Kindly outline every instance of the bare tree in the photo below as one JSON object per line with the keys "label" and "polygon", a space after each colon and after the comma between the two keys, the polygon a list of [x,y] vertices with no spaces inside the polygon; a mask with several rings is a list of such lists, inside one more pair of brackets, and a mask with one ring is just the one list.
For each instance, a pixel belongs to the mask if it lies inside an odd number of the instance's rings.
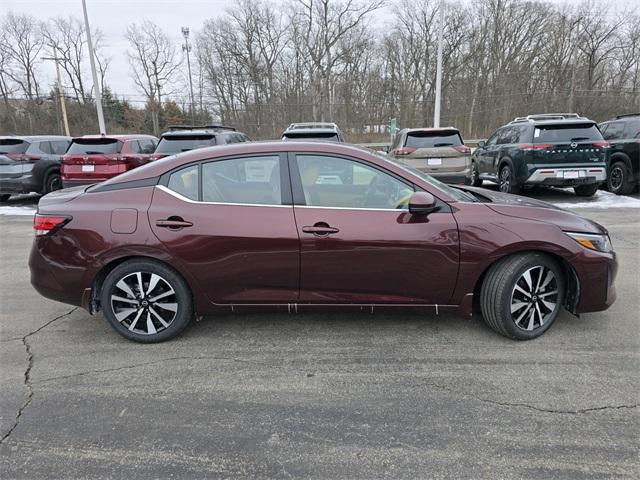
{"label": "bare tree", "polygon": [[0,28],[4,33],[0,47],[7,55],[9,67],[2,72],[15,83],[28,99],[38,98],[40,91],[37,76],[37,67],[41,62],[39,55],[45,43],[40,32],[39,24],[33,16],[25,14],[16,14],[12,12],[8,12],[1,23]]}

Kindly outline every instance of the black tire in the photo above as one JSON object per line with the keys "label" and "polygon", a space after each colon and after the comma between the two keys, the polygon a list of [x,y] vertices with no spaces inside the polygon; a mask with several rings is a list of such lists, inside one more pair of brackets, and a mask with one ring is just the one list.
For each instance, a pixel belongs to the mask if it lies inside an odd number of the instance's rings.
{"label": "black tire", "polygon": [[9,194],[0,194],[0,203],[2,203],[7,202],[11,195]]}
{"label": "black tire", "polygon": [[499,172],[498,182],[499,184],[499,190],[504,193],[516,194],[520,193],[520,186],[517,184],[512,167],[508,164],[504,164],[501,168]]}
{"label": "black tire", "polygon": [[611,165],[608,172],[606,185],[609,191],[618,195],[627,195],[633,192],[635,186],[632,178],[632,174],[627,165],[624,161],[617,161]]}
{"label": "black tire", "polygon": [[584,197],[590,197],[594,195],[597,191],[600,185],[596,183],[594,184],[582,185],[574,187],[574,191],[576,195]]}
{"label": "black tire", "polygon": [[[532,252],[512,255],[501,260],[492,266],[485,277],[481,288],[480,305],[483,318],[490,328],[506,337],[518,340],[528,340],[539,337],[554,323],[562,307],[565,296],[565,277],[562,269],[554,259],[542,253]],[[527,298],[515,288],[528,288],[525,276],[528,272],[531,284],[538,284],[531,289],[538,292]],[[553,276],[542,290],[540,287],[547,279],[547,272],[552,272]],[[513,314],[512,309],[518,306],[522,304]],[[549,304],[554,305],[553,309],[549,309]],[[555,288],[556,295],[551,296]]]}
{"label": "black tire", "polygon": [[[171,268],[159,262],[147,259],[133,259],[123,263],[110,272],[104,280],[100,297],[103,314],[115,330],[127,339],[143,343],[155,343],[165,341],[175,337],[186,327],[193,317],[193,304],[191,292],[183,278]],[[143,288],[146,292],[141,297],[137,273],[140,272]],[[128,291],[116,285],[122,281],[128,287]],[[163,302],[152,300],[161,295]],[[154,280],[154,275],[161,280]],[[123,300],[115,300],[114,296]],[[128,315],[126,310],[132,310]],[[162,318],[163,324],[158,318]]]}
{"label": "black tire", "polygon": [[479,176],[479,174],[476,162],[472,162],[471,167],[471,176],[466,179],[465,183],[468,185],[476,187],[480,187],[483,185],[483,181]]}
{"label": "black tire", "polygon": [[47,194],[62,188],[62,182],[60,172],[56,171],[52,171],[47,174],[44,181],[43,188],[43,194]]}

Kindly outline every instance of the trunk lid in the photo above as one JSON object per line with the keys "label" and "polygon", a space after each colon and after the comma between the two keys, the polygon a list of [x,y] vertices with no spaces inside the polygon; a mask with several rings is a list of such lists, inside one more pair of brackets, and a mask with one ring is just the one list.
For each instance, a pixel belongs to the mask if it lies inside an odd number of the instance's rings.
{"label": "trunk lid", "polygon": [[574,124],[570,123],[544,125],[538,126],[534,129],[533,145],[523,147],[533,152],[533,163],[538,167],[551,166],[574,165],[589,166],[596,164],[604,164],[608,145],[594,123],[583,122]]}
{"label": "trunk lid", "polygon": [[80,138],[74,139],[66,154],[62,158],[61,174],[64,180],[101,181],[126,171],[126,163],[120,154],[123,143],[117,139],[106,137],[99,137],[95,138]]}

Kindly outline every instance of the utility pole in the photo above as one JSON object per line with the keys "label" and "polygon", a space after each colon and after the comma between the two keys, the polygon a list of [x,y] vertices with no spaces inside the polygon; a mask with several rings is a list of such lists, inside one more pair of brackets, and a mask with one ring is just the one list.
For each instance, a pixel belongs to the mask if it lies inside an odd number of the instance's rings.
{"label": "utility pole", "polygon": [[438,40],[437,61],[436,84],[434,115],[434,128],[439,128],[440,124],[441,99],[442,75],[443,35],[444,25],[444,1],[441,0],[439,7],[439,21]]}
{"label": "utility pole", "polygon": [[63,118],[64,130],[66,136],[70,136],[66,106],[62,85],[60,72],[56,49],[54,47],[53,51],[54,57],[42,57],[42,60],[49,60],[54,61],[56,70],[57,84],[57,90]]}
{"label": "utility pole", "polygon": [[193,125],[195,125],[195,110],[192,77],[190,65],[190,56],[191,46],[189,43],[189,34],[190,32],[189,27],[182,27],[182,33],[184,37],[185,42],[182,48],[186,53],[187,59],[188,73],[190,88],[191,110],[191,120]]}
{"label": "utility pole", "polygon": [[102,106],[101,92],[96,70],[93,46],[91,36],[91,32],[86,5],[86,0],[82,0],[85,24],[90,62],[94,86],[94,93],[96,105],[99,126],[100,134],[105,136],[106,130]]}

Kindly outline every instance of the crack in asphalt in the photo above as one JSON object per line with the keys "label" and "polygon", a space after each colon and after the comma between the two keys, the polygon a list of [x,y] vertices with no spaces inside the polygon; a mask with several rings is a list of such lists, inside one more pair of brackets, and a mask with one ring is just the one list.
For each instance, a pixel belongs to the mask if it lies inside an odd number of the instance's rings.
{"label": "crack in asphalt", "polygon": [[432,383],[425,383],[424,385],[440,389],[456,395],[462,395],[480,402],[505,407],[525,408],[543,413],[559,414],[576,415],[608,410],[633,409],[640,407],[640,404],[634,404],[606,405],[602,406],[571,410],[544,408],[529,404],[520,402],[501,402],[476,395],[457,391],[443,385]]}
{"label": "crack in asphalt", "polygon": [[15,420],[12,426],[0,440],[0,445],[2,445],[10,436],[17,427],[24,412],[31,402],[34,394],[32,381],[31,380],[31,373],[34,363],[34,358],[28,338],[36,334],[56,321],[61,319],[75,312],[80,307],[75,307],[68,312],[58,316],[47,322],[35,330],[19,338],[22,342],[25,348],[28,358],[27,367],[24,373],[24,384],[27,388],[27,398],[19,408],[16,414]]}

